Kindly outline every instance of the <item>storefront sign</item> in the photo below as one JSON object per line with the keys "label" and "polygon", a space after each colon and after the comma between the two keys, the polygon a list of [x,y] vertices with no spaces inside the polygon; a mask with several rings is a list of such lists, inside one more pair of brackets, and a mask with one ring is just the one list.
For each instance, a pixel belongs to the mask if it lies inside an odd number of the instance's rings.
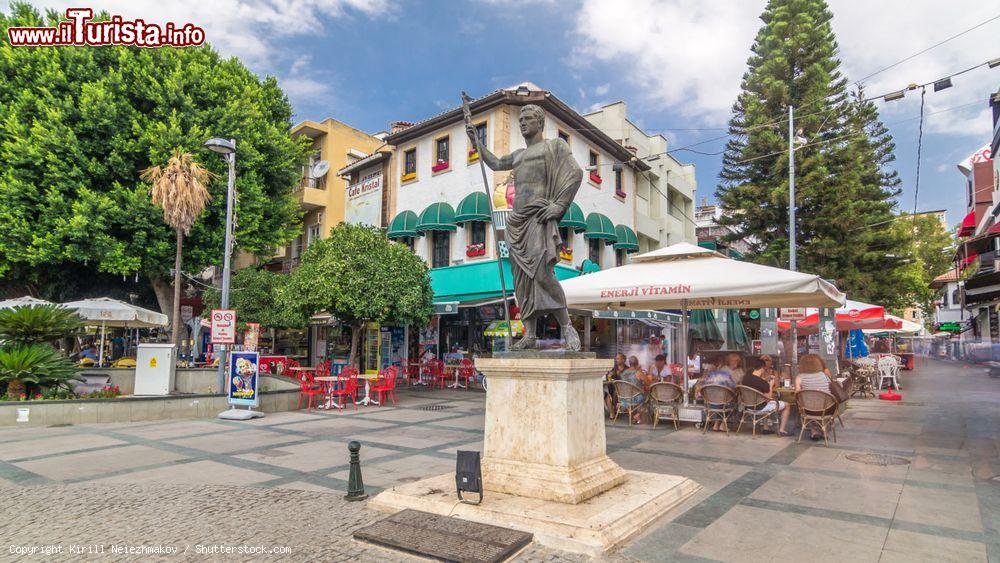
{"label": "storefront sign", "polygon": [[347,187],[346,196],[345,221],[351,223],[364,224],[379,227],[381,223],[383,176],[380,169],[363,176],[360,181]]}
{"label": "storefront sign", "polygon": [[807,315],[806,308],[780,308],[780,319],[786,321],[801,321],[805,320]]}
{"label": "storefront sign", "polygon": [[212,310],[211,315],[211,342],[214,344],[231,344],[235,343],[236,329],[236,314],[235,310],[223,310]]}
{"label": "storefront sign", "polygon": [[258,373],[259,357],[257,352],[240,351],[230,353],[228,380],[228,403],[234,405],[259,407],[258,382]]}
{"label": "storefront sign", "polygon": [[260,332],[260,323],[247,323],[247,330],[244,336],[244,350],[249,351],[257,351]]}

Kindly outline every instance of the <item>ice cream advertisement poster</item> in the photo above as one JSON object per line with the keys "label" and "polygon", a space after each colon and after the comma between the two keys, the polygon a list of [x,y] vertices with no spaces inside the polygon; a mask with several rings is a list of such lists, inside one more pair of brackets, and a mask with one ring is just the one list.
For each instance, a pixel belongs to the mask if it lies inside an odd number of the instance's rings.
{"label": "ice cream advertisement poster", "polygon": [[228,380],[228,402],[233,405],[259,406],[258,383],[258,372],[259,356],[257,352],[232,352],[230,356]]}

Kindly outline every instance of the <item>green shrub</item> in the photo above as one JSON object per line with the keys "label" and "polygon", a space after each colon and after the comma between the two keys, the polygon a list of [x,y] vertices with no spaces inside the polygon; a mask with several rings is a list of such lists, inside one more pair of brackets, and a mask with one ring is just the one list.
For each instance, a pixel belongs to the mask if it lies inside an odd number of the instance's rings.
{"label": "green shrub", "polygon": [[81,381],[77,374],[77,369],[70,360],[58,351],[45,344],[29,344],[27,345],[11,345],[0,348],[0,383],[6,383],[6,395],[14,400],[26,393],[27,383],[48,390],[61,388],[72,393],[74,381]]}
{"label": "green shrub", "polygon": [[76,312],[72,310],[53,305],[29,306],[0,309],[0,340],[6,344],[22,345],[31,344],[50,343],[58,339],[75,333],[83,327],[83,322]]}

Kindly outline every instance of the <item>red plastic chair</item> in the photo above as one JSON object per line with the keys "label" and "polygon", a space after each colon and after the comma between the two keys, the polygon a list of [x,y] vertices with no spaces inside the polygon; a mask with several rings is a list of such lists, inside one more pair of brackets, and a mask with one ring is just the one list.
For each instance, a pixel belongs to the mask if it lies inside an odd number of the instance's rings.
{"label": "red plastic chair", "polygon": [[395,407],[397,398],[395,391],[398,370],[394,365],[386,368],[379,374],[378,378],[370,388],[370,392],[377,393],[377,398],[380,407],[386,396],[388,396]]}
{"label": "red plastic chair", "polygon": [[343,411],[346,406],[347,397],[350,397],[350,401],[354,406],[357,412],[357,401],[358,387],[357,370],[353,369],[353,377],[351,373],[352,368],[348,367],[343,370],[337,382],[329,386],[327,393],[328,400],[333,400],[336,396],[337,404],[341,407],[337,410]]}
{"label": "red plastic chair", "polygon": [[300,391],[297,409],[301,408],[302,397],[307,397],[307,412],[310,412],[315,398],[324,396],[324,389],[315,381],[312,373],[308,372],[302,372],[298,377],[300,387]]}
{"label": "red plastic chair", "polygon": [[473,361],[469,359],[463,359],[461,362],[461,366],[459,369],[459,378],[464,380],[467,390],[471,388],[472,384],[476,377],[476,373]]}
{"label": "red plastic chair", "polygon": [[324,360],[318,364],[315,368],[314,373],[317,376],[325,377],[330,375],[330,366],[331,364],[329,360]]}
{"label": "red plastic chair", "polygon": [[448,378],[448,373],[444,368],[444,362],[436,359],[428,362],[431,377],[437,384],[440,389],[445,388]]}
{"label": "red plastic chair", "polygon": [[414,381],[414,380],[419,381],[420,379],[420,364],[412,364],[406,367],[406,373],[408,385],[412,386]]}

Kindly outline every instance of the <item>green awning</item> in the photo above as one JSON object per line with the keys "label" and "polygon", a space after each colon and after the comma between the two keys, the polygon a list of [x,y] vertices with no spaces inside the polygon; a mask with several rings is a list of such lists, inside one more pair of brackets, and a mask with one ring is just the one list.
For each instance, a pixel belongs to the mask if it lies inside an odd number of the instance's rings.
{"label": "green awning", "polygon": [[456,231],[455,212],[449,203],[441,202],[430,204],[420,215],[415,229],[417,232],[436,231]]}
{"label": "green awning", "polygon": [[581,208],[575,203],[571,202],[559,224],[560,227],[566,227],[571,228],[578,233],[586,230],[587,226],[585,218]]}
{"label": "green awning", "polygon": [[455,222],[460,223],[475,221],[487,222],[491,221],[489,201],[485,193],[477,191],[469,194],[460,202],[456,211]]}
{"label": "green awning", "polygon": [[586,216],[586,231],[584,235],[586,239],[602,239],[612,243],[617,241],[617,237],[614,224],[607,216],[597,212],[593,212]]}
{"label": "green awning", "polygon": [[[497,299],[502,296],[498,268],[495,260],[478,260],[467,264],[431,269],[430,274],[435,303],[450,302],[468,303],[490,299]],[[562,280],[578,276],[579,272],[571,267],[557,264],[555,270],[557,279]],[[508,297],[513,297],[513,279],[509,262],[504,259],[502,263]]]}
{"label": "green awning", "polygon": [[636,233],[632,229],[627,226],[620,224],[614,227],[617,240],[614,244],[614,249],[623,250],[630,252],[638,251],[639,247]]}
{"label": "green awning", "polygon": [[583,275],[586,274],[598,272],[601,270],[599,265],[588,258],[583,261],[581,265]]}
{"label": "green awning", "polygon": [[418,221],[418,218],[415,212],[410,210],[406,210],[399,213],[393,218],[388,227],[387,234],[387,238],[394,239],[420,236],[416,229]]}

